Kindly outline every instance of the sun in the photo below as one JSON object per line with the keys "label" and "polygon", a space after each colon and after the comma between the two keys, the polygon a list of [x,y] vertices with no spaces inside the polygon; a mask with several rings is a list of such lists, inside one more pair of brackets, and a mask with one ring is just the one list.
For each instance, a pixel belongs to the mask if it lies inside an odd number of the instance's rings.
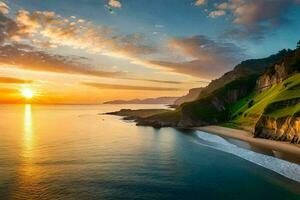
{"label": "sun", "polygon": [[34,94],[33,90],[32,90],[28,88],[25,88],[21,90],[22,96],[26,98],[27,99],[32,99],[34,95]]}

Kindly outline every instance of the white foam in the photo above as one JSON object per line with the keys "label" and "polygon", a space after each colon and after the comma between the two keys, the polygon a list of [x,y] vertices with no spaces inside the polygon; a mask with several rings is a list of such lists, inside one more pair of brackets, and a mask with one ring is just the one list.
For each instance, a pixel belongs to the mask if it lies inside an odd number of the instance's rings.
{"label": "white foam", "polygon": [[300,182],[300,165],[293,163],[274,157],[255,152],[250,150],[239,147],[229,142],[223,138],[219,136],[200,131],[195,132],[199,138],[210,143],[211,144],[207,144],[199,143],[202,145],[208,146],[215,149],[232,154],[249,161],[256,164],[273,171],[286,177],[295,181]]}

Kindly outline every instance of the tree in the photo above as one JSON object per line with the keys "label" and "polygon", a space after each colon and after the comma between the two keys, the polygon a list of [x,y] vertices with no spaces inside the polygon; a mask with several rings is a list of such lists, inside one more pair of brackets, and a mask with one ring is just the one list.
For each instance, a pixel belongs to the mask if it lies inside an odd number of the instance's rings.
{"label": "tree", "polygon": [[299,49],[300,47],[300,39],[297,44],[297,49]]}

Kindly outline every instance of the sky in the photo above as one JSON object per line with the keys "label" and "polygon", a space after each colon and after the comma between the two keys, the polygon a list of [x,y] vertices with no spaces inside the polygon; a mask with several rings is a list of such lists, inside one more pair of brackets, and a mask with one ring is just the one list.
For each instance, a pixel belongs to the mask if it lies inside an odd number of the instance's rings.
{"label": "sky", "polygon": [[300,0],[138,0],[11,0],[0,0],[0,103],[24,103],[29,102],[22,95],[23,89],[31,89],[34,95],[30,102],[45,104],[95,104],[116,99],[123,99],[144,98],[166,96],[182,96],[191,88],[206,86],[212,80],[233,69],[235,65],[244,60],[248,59],[265,57],[275,53],[284,48],[294,49],[300,38]]}

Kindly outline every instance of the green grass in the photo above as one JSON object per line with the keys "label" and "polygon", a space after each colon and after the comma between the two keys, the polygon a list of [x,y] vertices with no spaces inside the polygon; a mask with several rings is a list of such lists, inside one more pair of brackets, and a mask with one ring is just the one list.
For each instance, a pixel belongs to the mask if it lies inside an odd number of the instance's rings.
{"label": "green grass", "polygon": [[276,119],[284,117],[290,115],[288,116],[293,116],[294,114],[299,112],[300,110],[300,102],[299,104],[285,108],[276,110],[275,111],[270,113],[270,114],[267,115],[271,117],[272,117]]}
{"label": "green grass", "polygon": [[[265,109],[269,106],[272,106],[273,103],[289,100],[293,99],[300,98],[300,89],[296,88],[300,85],[300,73],[299,73],[276,85],[262,92],[258,93],[254,93],[232,105],[231,106],[232,119],[231,122],[232,123],[243,126],[254,126],[257,121],[262,114],[270,116],[276,118],[288,116],[292,116],[296,113],[300,111],[300,105],[299,103],[293,106],[286,108],[282,108],[276,109],[271,112],[265,113]],[[248,104],[250,100],[253,101],[253,105],[250,108]]]}
{"label": "green grass", "polygon": [[251,100],[253,100],[253,98],[255,94],[254,92],[252,93],[248,96],[240,100],[234,104],[229,106],[230,112],[232,118],[239,115],[241,112],[248,108],[248,105]]}

